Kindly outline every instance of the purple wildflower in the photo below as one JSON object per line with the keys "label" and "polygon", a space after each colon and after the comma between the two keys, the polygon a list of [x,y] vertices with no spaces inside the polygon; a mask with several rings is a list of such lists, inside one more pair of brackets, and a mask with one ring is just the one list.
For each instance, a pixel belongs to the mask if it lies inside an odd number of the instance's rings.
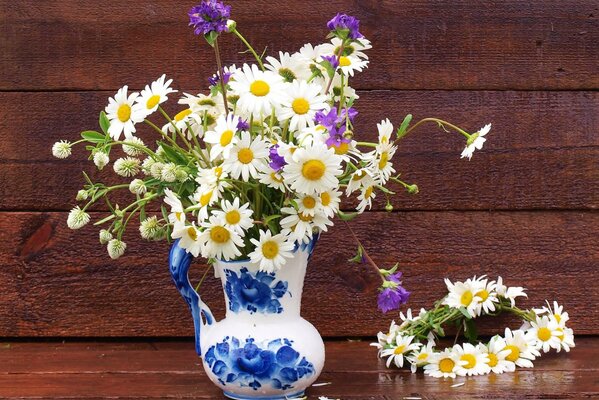
{"label": "purple wildflower", "polygon": [[356,116],[357,116],[358,112],[355,108],[351,107],[349,108],[345,108],[341,110],[340,119],[341,120],[343,120],[347,117],[345,116],[349,117],[350,122],[352,122],[353,123]]}
{"label": "purple wildflower", "polygon": [[338,13],[335,17],[330,20],[327,24],[328,29],[336,33],[343,38],[348,37],[352,39],[357,39],[365,37],[359,32],[359,27],[360,21],[355,17],[344,14]]}
{"label": "purple wildflower", "polygon": [[241,131],[245,131],[249,129],[249,123],[245,120],[239,119],[237,126],[237,130]]}
{"label": "purple wildflower", "polygon": [[271,162],[270,161],[269,165],[273,170],[278,172],[279,171],[287,164],[285,161],[284,157],[280,156],[278,152],[279,145],[275,145],[270,148],[269,153],[270,158]]}
{"label": "purple wildflower", "polygon": [[[220,81],[220,76],[218,72],[211,77],[208,78],[208,79],[210,86],[216,86]],[[230,78],[233,74],[229,72],[225,72],[223,81],[225,85],[229,83]]]}
{"label": "purple wildflower", "polygon": [[227,22],[230,16],[230,6],[225,5],[223,2],[216,0],[204,0],[201,4],[192,8],[188,13],[190,20],[190,26],[194,26],[194,33],[197,35],[206,35],[212,32],[221,33],[227,29]]}
{"label": "purple wildflower", "polygon": [[315,122],[323,126],[328,130],[334,129],[339,121],[337,113],[336,108],[332,107],[328,112],[322,111],[318,111],[315,115]]}
{"label": "purple wildflower", "polygon": [[333,69],[336,69],[339,65],[339,60],[337,56],[335,55],[332,55],[328,56],[322,56],[322,59],[330,63]]}
{"label": "purple wildflower", "polygon": [[394,288],[386,288],[381,291],[378,296],[377,300],[378,308],[384,313],[389,311],[398,309],[401,304],[405,304],[408,300],[410,293],[406,289],[401,286],[398,286]]}

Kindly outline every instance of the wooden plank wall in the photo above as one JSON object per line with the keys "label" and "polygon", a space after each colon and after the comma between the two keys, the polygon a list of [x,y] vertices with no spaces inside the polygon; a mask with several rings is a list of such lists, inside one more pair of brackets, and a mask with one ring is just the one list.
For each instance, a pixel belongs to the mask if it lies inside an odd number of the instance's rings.
{"label": "wooden plank wall", "polygon": [[[464,279],[475,274],[502,275],[508,284],[529,287],[528,305],[540,305],[545,298],[564,302],[578,334],[597,334],[599,228],[599,4],[595,1],[482,1],[364,0],[294,1],[255,0],[229,2],[239,26],[259,49],[292,51],[305,42],[318,42],[326,35],[326,21],[340,10],[360,17],[364,33],[372,40],[371,67],[353,82],[360,91],[358,135],[373,137],[378,121],[388,115],[397,125],[408,111],[417,117],[438,116],[475,129],[490,121],[494,125],[484,149],[469,162],[458,159],[463,143],[430,125],[402,143],[395,162],[407,180],[417,183],[422,191],[417,197],[398,196],[393,213],[384,213],[382,202],[351,225],[381,265],[401,261],[407,287],[413,291],[412,307],[428,306],[443,290],[442,278]],[[187,309],[171,284],[166,265],[167,245],[149,245],[130,234],[128,255],[115,262],[107,258],[92,227],[74,233],[66,228],[66,215],[82,180],[79,170],[88,165],[80,152],[64,162],[51,157],[50,145],[58,139],[77,137],[80,131],[95,127],[98,112],[110,96],[125,83],[138,90],[164,72],[174,79],[178,90],[201,90],[213,68],[213,54],[186,27],[186,12],[193,2],[149,1],[0,1],[0,337],[69,337],[190,336],[192,329]],[[393,315],[382,316],[376,309],[374,293],[362,290],[371,278],[345,262],[355,247],[343,225],[338,225],[322,238],[307,277],[303,312],[325,336],[370,336],[386,326]],[[248,59],[240,45],[230,38],[222,42],[227,63]],[[222,295],[215,281],[204,288],[205,298],[222,315]]]}

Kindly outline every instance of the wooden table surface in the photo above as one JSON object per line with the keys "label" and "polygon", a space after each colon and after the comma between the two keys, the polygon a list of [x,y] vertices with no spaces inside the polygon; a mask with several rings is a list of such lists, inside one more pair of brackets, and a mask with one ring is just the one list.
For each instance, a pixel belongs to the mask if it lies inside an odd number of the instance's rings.
{"label": "wooden table surface", "polygon": [[[222,399],[222,393],[208,381],[195,354],[192,341],[163,342],[74,342],[60,343],[52,342],[38,343],[22,342],[0,343],[0,399],[142,399],[167,398]],[[383,362],[376,358],[376,351],[368,345],[368,341],[330,341],[326,343],[327,359],[324,371],[317,382],[320,386],[309,388],[308,399],[316,399],[321,396],[337,399],[455,399],[542,398],[546,399],[599,398],[599,337],[577,339],[577,347],[570,353],[549,354],[536,361],[533,370],[521,369],[514,373],[444,380],[425,376],[421,373],[412,374],[407,370],[386,369]]]}

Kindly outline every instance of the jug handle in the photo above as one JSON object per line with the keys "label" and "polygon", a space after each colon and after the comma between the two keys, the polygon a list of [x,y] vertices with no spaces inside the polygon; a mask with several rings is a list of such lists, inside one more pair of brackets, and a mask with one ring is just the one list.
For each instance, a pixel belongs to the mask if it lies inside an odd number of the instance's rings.
{"label": "jug handle", "polygon": [[172,245],[169,255],[169,270],[176,286],[182,296],[190,307],[194,323],[195,337],[195,345],[197,354],[202,356],[200,343],[201,329],[214,323],[214,317],[208,306],[202,300],[191,284],[188,274],[189,268],[194,257],[179,245],[178,238]]}

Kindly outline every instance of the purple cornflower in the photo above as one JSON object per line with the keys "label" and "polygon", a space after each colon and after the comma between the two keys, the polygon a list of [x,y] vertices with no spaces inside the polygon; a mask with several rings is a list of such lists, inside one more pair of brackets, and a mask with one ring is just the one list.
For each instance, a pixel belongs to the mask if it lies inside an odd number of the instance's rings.
{"label": "purple cornflower", "polygon": [[273,170],[278,172],[279,171],[287,164],[285,161],[284,157],[280,156],[278,152],[279,145],[275,145],[270,148],[269,153],[270,158],[271,162],[270,161],[269,165]]}
{"label": "purple cornflower", "polygon": [[330,63],[333,69],[336,69],[339,65],[339,60],[337,56],[335,55],[332,55],[328,56],[322,56],[322,59]]}
{"label": "purple cornflower", "polygon": [[239,119],[237,126],[237,130],[242,131],[247,131],[249,128],[249,123],[245,120]]}
{"label": "purple cornflower", "polygon": [[389,273],[384,277],[386,279],[381,288],[377,299],[378,307],[383,313],[393,310],[398,309],[401,304],[405,304],[408,300],[410,294],[401,284],[402,272],[397,272],[393,273]]}
{"label": "purple cornflower", "polygon": [[[210,86],[216,86],[220,81],[220,75],[221,74],[217,73],[210,77],[208,79]],[[224,77],[223,81],[225,85],[229,83],[230,78],[233,74],[229,72],[224,72]]]}
{"label": "purple cornflower", "polygon": [[343,38],[348,37],[352,39],[357,39],[365,37],[359,32],[359,27],[360,21],[355,17],[344,14],[339,13],[326,24],[329,30],[334,32]]}
{"label": "purple cornflower", "polygon": [[204,0],[201,4],[192,8],[188,13],[190,20],[190,26],[194,26],[194,33],[197,35],[206,35],[212,32],[221,33],[227,29],[227,22],[230,16],[230,6],[225,5],[223,2],[216,0]]}
{"label": "purple cornflower", "polygon": [[323,126],[328,130],[330,130],[336,127],[339,118],[337,114],[336,108],[332,107],[328,112],[322,111],[318,111],[315,115],[315,122]]}

